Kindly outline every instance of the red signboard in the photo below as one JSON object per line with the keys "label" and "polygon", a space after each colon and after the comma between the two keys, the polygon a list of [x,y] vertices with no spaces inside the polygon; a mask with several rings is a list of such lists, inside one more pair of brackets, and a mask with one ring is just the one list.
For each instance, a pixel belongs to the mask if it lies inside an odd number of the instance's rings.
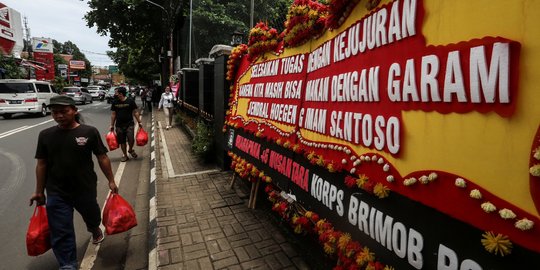
{"label": "red signboard", "polygon": [[43,63],[46,68],[45,70],[36,70],[36,79],[39,80],[46,80],[50,81],[54,80],[55,72],[55,70],[53,58],[53,53],[39,52],[34,52],[34,57],[35,61]]}

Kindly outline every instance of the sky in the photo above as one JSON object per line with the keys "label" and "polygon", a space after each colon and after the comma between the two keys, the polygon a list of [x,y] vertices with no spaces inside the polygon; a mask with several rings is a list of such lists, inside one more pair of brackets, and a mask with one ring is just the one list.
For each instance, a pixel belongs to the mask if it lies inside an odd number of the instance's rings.
{"label": "sky", "polygon": [[108,46],[109,37],[105,36],[100,36],[96,31],[96,27],[90,28],[86,25],[86,22],[83,17],[90,10],[86,0],[81,1],[77,0],[0,0],[0,2],[20,13],[22,22],[24,29],[24,18],[26,16],[30,30],[31,37],[38,37],[51,38],[61,43],[68,41],[72,41],[86,57],[90,61],[93,66],[101,66],[116,65],[108,56],[104,55],[108,50],[115,50]]}

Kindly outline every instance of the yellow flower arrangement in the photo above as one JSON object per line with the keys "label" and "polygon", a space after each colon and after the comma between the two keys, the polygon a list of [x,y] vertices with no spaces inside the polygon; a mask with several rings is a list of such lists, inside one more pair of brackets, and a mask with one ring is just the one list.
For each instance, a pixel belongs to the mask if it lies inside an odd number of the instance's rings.
{"label": "yellow flower arrangement", "polygon": [[390,189],[387,188],[387,187],[380,183],[377,183],[374,187],[374,194],[379,198],[384,198],[388,197],[390,193]]}
{"label": "yellow flower arrangement", "polygon": [[484,237],[481,241],[482,244],[487,251],[494,254],[502,256],[509,255],[512,250],[512,242],[507,238],[509,237],[501,234],[496,235],[492,232],[487,232],[482,235]]}

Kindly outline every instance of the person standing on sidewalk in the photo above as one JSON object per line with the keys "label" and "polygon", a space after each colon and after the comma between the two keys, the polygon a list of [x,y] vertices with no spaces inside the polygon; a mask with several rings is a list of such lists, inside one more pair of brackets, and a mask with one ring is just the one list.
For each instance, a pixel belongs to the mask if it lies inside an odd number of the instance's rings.
{"label": "person standing on sidewalk", "polygon": [[[118,98],[111,106],[111,123],[110,130],[112,131],[116,130],[117,139],[124,156],[121,158],[121,162],[125,162],[129,160],[128,153],[130,154],[132,158],[137,158],[137,154],[133,148],[134,144],[134,118],[138,123],[140,129],[142,127],[137,105],[133,99],[126,97],[127,89],[124,87],[117,88]],[[126,140],[129,147],[127,150]]]}
{"label": "person standing on sidewalk", "polygon": [[168,120],[168,124],[166,127],[167,130],[172,127],[172,120],[173,116],[174,102],[176,101],[176,97],[172,94],[171,89],[168,85],[165,89],[165,91],[161,96],[158,107],[158,110],[161,110],[162,107]]}
{"label": "person standing on sidewalk", "polygon": [[147,110],[150,112],[152,112],[152,99],[154,90],[151,88],[146,90],[145,99],[144,101],[146,105],[145,107],[149,109]]}
{"label": "person standing on sidewalk", "polygon": [[[46,205],[52,248],[61,269],[78,269],[76,239],[73,221],[73,212],[74,208],[82,216],[88,230],[92,235],[92,244],[98,244],[104,240],[104,233],[99,227],[101,220],[101,211],[97,201],[97,179],[92,158],[92,154],[96,155],[99,166],[107,179],[110,190],[114,193],[118,193],[118,188],[115,183],[110,161],[107,155],[107,149],[104,145],[98,130],[94,127],[79,123],[79,113],[74,101],[71,97],[60,95],[51,98],[49,106],[53,118],[58,125],[41,131],[39,135],[35,157],[37,161],[36,170],[36,186],[34,194],[30,197],[30,207],[35,201],[37,205]],[[44,193],[46,189],[47,199]]]}

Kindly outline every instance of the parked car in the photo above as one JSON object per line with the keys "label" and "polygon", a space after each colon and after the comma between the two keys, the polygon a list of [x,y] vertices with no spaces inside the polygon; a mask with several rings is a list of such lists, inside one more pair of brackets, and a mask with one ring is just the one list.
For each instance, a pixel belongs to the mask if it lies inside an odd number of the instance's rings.
{"label": "parked car", "polygon": [[50,83],[42,81],[17,79],[4,79],[0,81],[0,115],[5,119],[10,119],[14,113],[32,113],[42,117],[46,116],[48,112],[47,105],[49,104],[50,98],[58,94]]}
{"label": "parked car", "polygon": [[93,99],[98,99],[103,100],[103,93],[104,91],[101,86],[89,85],[91,86],[86,87],[88,91],[91,95]]}
{"label": "parked car", "polygon": [[111,87],[107,92],[105,96],[105,97],[107,101],[107,103],[113,103],[111,102],[115,99],[116,89],[117,88],[119,87]]}
{"label": "parked car", "polygon": [[80,87],[66,87],[62,89],[61,94],[66,95],[71,97],[75,100],[76,104],[77,102],[83,104],[83,105],[87,103],[93,103],[93,99],[91,95],[86,88]]}

